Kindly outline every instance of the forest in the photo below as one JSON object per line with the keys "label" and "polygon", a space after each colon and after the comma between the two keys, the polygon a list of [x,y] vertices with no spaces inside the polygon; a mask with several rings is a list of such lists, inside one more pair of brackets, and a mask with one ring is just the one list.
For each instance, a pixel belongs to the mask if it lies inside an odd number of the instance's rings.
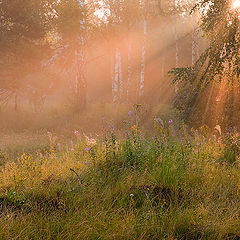
{"label": "forest", "polygon": [[112,239],[219,240],[240,240],[240,124],[239,120],[240,106],[240,0],[0,0],[0,239]]}

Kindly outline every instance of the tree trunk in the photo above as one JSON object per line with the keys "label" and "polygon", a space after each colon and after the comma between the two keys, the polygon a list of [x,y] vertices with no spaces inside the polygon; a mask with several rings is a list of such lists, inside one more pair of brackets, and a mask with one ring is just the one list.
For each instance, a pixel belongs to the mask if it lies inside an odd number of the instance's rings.
{"label": "tree trunk", "polygon": [[[113,101],[115,103],[119,102],[122,100],[123,90],[122,68],[122,61],[121,52],[119,47],[118,44],[115,48],[114,65],[114,76],[112,80],[114,81],[112,85]],[[120,4],[119,0],[115,0],[113,6],[114,6],[112,10],[114,15],[114,19],[115,27],[118,28],[118,26],[120,23],[120,16],[119,14]]]}
{"label": "tree trunk", "polygon": [[[176,4],[176,0],[173,0],[174,8],[174,27],[175,43],[175,67],[178,68],[179,66],[179,41],[177,29],[177,19]],[[175,93],[179,92],[178,91],[178,87],[176,83],[175,85]]]}
{"label": "tree trunk", "polygon": [[[126,94],[127,102],[129,102],[129,94],[131,81],[132,75],[132,68],[131,53],[132,47],[131,36],[131,32],[129,33],[128,46],[128,57],[127,62],[128,66],[127,79],[126,90]],[[130,28],[131,30],[131,27]]]}
{"label": "tree trunk", "polygon": [[17,93],[15,93],[14,104],[14,109],[16,113],[18,110],[18,97]]}
{"label": "tree trunk", "polygon": [[76,68],[75,89],[75,106],[77,111],[83,110],[86,109],[87,99],[87,87],[85,70],[86,62],[85,56],[86,40],[86,20],[84,15],[85,1],[83,0],[78,0],[81,10],[82,8],[83,14],[83,19],[80,23],[80,31],[78,39],[78,46],[76,50],[75,49],[76,64]]}
{"label": "tree trunk", "polygon": [[143,38],[142,51],[141,68],[140,73],[141,71],[140,78],[140,90],[139,94],[141,97],[144,93],[145,77],[145,65],[146,49],[146,44],[147,28],[147,21],[145,18],[143,21],[143,36],[144,34]]}
{"label": "tree trunk", "polygon": [[113,102],[116,103],[119,99],[119,83],[118,85],[119,81],[119,52],[118,48],[115,49],[114,64],[114,76],[113,81],[114,79],[113,88]]}

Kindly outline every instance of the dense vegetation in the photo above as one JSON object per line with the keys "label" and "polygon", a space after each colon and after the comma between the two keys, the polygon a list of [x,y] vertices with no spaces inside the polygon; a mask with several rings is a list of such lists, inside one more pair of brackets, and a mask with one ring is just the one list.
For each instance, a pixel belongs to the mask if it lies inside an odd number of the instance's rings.
{"label": "dense vegetation", "polygon": [[239,78],[240,71],[239,30],[240,1],[214,0],[173,0],[63,0],[0,0],[0,197],[0,239],[163,239],[190,240],[205,239],[240,240],[240,133],[239,117],[240,105]]}
{"label": "dense vegetation", "polygon": [[[181,84],[180,90],[176,97],[175,106],[181,111],[183,120],[190,122],[193,121],[199,126],[204,123],[213,126],[219,124],[227,128],[231,128],[235,127],[239,129],[239,125],[233,109],[239,109],[239,77],[240,73],[239,54],[239,8],[233,6],[240,3],[237,1],[201,0],[197,2],[192,11],[200,11],[200,28],[209,43],[196,62],[189,66],[175,68],[170,71],[175,83]],[[211,117],[207,119],[205,115],[210,115]]]}
{"label": "dense vegetation", "polygon": [[[188,130],[186,126],[177,124],[175,120],[160,118],[155,119],[154,130],[151,134],[140,127],[144,124],[142,117],[137,118],[142,121],[136,124],[136,113],[130,110],[127,115],[126,110],[122,112],[124,122],[128,122],[128,126],[121,130],[121,136],[117,136],[118,129],[104,123],[105,129],[105,135],[82,135],[79,129],[64,136],[56,129],[51,132],[38,131],[14,133],[9,132],[5,137],[5,146],[1,145],[1,191],[0,204],[1,214],[0,233],[1,239],[146,239],[238,239],[240,235],[239,228],[240,207],[239,170],[239,135],[221,135],[221,129],[217,128],[214,132],[204,126],[196,130]],[[7,145],[7,137],[14,136]],[[23,153],[20,146],[25,149]]]}

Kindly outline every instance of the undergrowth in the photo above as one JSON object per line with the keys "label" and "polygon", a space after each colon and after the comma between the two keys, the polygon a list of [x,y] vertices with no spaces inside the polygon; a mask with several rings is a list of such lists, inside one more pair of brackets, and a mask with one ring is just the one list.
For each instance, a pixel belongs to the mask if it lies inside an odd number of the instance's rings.
{"label": "undergrowth", "polygon": [[[113,132],[104,137],[87,137],[75,130],[75,140],[69,145],[61,143],[54,133],[48,132],[49,145],[42,150],[25,152],[13,160],[4,162],[1,167],[0,178],[0,239],[180,239],[240,239],[240,209],[239,136],[235,134],[225,136],[213,135],[207,127],[189,131],[183,126],[176,130],[172,120],[166,121],[159,119],[155,121],[155,135],[143,134],[138,126],[133,125],[122,139]],[[0,156],[2,159],[7,153],[3,152]]]}

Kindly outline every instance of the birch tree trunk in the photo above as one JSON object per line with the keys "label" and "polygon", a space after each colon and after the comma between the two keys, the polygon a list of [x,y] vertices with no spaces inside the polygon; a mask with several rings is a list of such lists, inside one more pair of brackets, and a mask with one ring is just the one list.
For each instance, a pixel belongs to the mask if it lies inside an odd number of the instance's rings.
{"label": "birch tree trunk", "polygon": [[115,50],[114,63],[114,74],[113,81],[114,81],[112,85],[113,87],[112,91],[113,93],[113,102],[116,103],[121,101],[123,92],[122,72],[122,63],[121,54],[119,49],[118,46]]}
{"label": "birch tree trunk", "polygon": [[[114,69],[114,77],[112,77],[112,80],[115,82],[112,84],[112,88],[113,102],[115,103],[119,102],[122,100],[123,92],[123,88],[122,69],[122,61],[121,52],[119,46],[116,46],[115,50]],[[120,6],[120,1],[118,0],[114,0],[113,9],[115,27],[118,28],[118,26],[120,23],[120,16],[119,12]]]}
{"label": "birch tree trunk", "polygon": [[175,53],[176,51],[175,58],[175,66],[178,67],[179,67],[179,41],[177,29],[177,19],[176,4],[176,0],[172,0],[175,2],[173,2],[174,6],[174,27],[175,43]]}
{"label": "birch tree trunk", "polygon": [[14,109],[16,113],[18,110],[18,95],[19,94],[15,93],[14,100]]}
{"label": "birch tree trunk", "polygon": [[144,93],[145,81],[145,67],[146,49],[147,31],[147,1],[141,0],[140,1],[140,6],[142,9],[143,33],[143,38],[142,45],[141,56],[140,73],[139,93],[140,98]]}
{"label": "birch tree trunk", "polygon": [[126,93],[127,102],[129,102],[129,98],[130,88],[132,77],[132,58],[131,60],[132,49],[131,32],[131,23],[130,26],[128,42],[128,52],[127,61],[128,67],[127,72],[127,76]]}
{"label": "birch tree trunk", "polygon": [[75,105],[77,110],[81,110],[86,108],[87,96],[87,92],[86,94],[87,89],[86,76],[85,69],[86,61],[85,57],[86,39],[86,24],[85,11],[84,13],[85,7],[85,0],[78,0],[79,4],[79,5],[82,10],[83,19],[80,22],[80,29],[78,38],[77,49],[75,50],[76,66],[76,71],[75,86],[74,90],[75,94]]}
{"label": "birch tree trunk", "polygon": [[[176,68],[179,67],[179,41],[177,27],[177,18],[176,5],[177,7],[176,1],[178,0],[173,0],[174,7],[173,5],[174,11],[174,27],[175,43],[175,66]],[[178,91],[178,87],[176,83],[175,85],[175,93],[179,92]]]}
{"label": "birch tree trunk", "polygon": [[145,66],[146,50],[146,45],[147,29],[147,21],[145,17],[144,16],[143,25],[143,36],[142,53],[141,60],[140,81],[140,90],[139,94],[141,97],[144,93],[145,77]]}
{"label": "birch tree trunk", "polygon": [[118,47],[117,49],[116,47],[115,52],[114,72],[114,76],[113,91],[113,99],[114,103],[118,102],[119,100],[119,94],[120,90],[119,87],[120,71],[121,70],[120,67],[120,63],[121,59],[119,51]]}

